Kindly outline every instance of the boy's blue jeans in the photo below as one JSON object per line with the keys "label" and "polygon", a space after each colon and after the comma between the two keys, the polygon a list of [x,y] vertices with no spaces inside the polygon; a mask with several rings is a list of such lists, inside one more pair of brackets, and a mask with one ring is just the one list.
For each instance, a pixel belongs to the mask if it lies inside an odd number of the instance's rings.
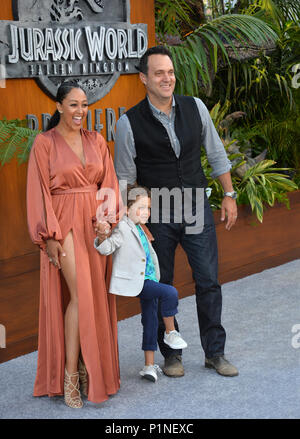
{"label": "boy's blue jeans", "polygon": [[146,279],[142,291],[139,295],[141,305],[142,315],[143,334],[142,349],[145,351],[157,351],[158,317],[158,300],[160,301],[161,307],[161,317],[168,317],[173,316],[178,312],[177,308],[178,304],[178,292],[173,286],[160,283],[152,280]]}

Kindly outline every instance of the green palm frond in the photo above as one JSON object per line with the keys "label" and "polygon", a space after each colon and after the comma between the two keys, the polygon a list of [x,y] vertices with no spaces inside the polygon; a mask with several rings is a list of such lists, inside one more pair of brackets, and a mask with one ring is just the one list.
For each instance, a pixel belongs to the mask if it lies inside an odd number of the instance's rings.
{"label": "green palm frond", "polygon": [[[275,168],[276,161],[271,160],[264,160],[248,169],[242,179],[232,174],[232,179],[234,187],[237,192],[237,205],[250,205],[252,211],[259,221],[263,222],[263,215],[266,205],[274,206],[275,202],[284,203],[289,209],[289,200],[286,193],[299,189],[296,183],[289,179],[287,175],[282,173],[291,169],[289,168]],[[202,159],[202,165],[208,182],[208,186],[213,190],[210,197],[210,203],[213,209],[220,209],[223,196],[223,189],[221,183],[216,179],[211,179],[210,174],[211,170],[205,154]],[[238,154],[239,160],[234,168],[241,166],[246,162],[243,159],[243,154]],[[233,160],[233,155],[228,155],[229,160]]]}
{"label": "green palm frond", "polygon": [[27,161],[29,156],[30,150],[32,146],[34,140],[39,131],[35,131],[30,129],[26,127],[28,121],[14,120],[0,120],[0,160],[1,166],[11,161],[15,157],[17,157],[19,164]]}
{"label": "green palm frond", "polygon": [[263,20],[267,22],[272,26],[278,26],[284,19],[284,15],[282,10],[279,6],[274,0],[254,0],[250,6],[244,10],[243,13],[249,15],[254,15],[258,18]]}
{"label": "green palm frond", "polygon": [[274,0],[275,2],[282,11],[283,15],[284,15],[286,20],[290,20],[295,22],[299,22],[300,20],[300,5],[299,1],[291,0]]}
{"label": "green palm frond", "polygon": [[212,86],[212,75],[217,71],[219,62],[221,57],[226,64],[230,65],[230,52],[233,52],[238,59],[239,53],[236,47],[239,43],[239,50],[242,47],[246,49],[253,45],[258,46],[266,43],[274,45],[277,39],[277,34],[264,22],[254,17],[250,16],[235,14],[222,16],[218,17],[194,30],[194,32],[187,36],[181,44],[176,46],[168,46],[173,56],[177,79],[177,87],[176,91],[180,93],[184,90],[186,94],[194,95],[198,95],[201,86]]}
{"label": "green palm frond", "polygon": [[191,10],[187,3],[183,1],[175,0],[155,0],[155,5],[156,27],[157,31],[160,36],[165,34],[176,35],[180,33],[178,26],[178,22],[179,20],[189,24],[192,24],[189,15]]}
{"label": "green palm frond", "polygon": [[24,140],[21,148],[19,148],[18,156],[18,160],[20,164],[28,161],[29,156],[30,152],[31,149],[36,136],[38,133],[38,131],[34,131],[30,129],[26,129],[22,128],[24,129],[20,129],[19,135],[22,136]]}
{"label": "green palm frond", "polygon": [[295,22],[300,21],[300,5],[299,1],[291,0],[259,0],[255,3],[258,3],[260,8],[264,11],[270,11],[273,18],[278,18],[282,19],[286,21],[290,20]]}
{"label": "green palm frond", "polygon": [[289,202],[287,195],[287,192],[293,191],[298,189],[298,186],[284,174],[280,171],[288,171],[290,168],[273,168],[276,162],[272,160],[264,160],[247,170],[239,185],[239,201],[245,202],[246,199],[250,205],[252,210],[255,214],[261,223],[263,220],[264,202],[271,206],[273,206],[276,200],[285,203],[288,208]]}
{"label": "green palm frond", "polygon": [[225,114],[228,112],[228,108],[223,109],[221,108],[221,104],[219,101],[218,103],[214,105],[214,106],[210,111],[210,116],[217,130],[217,127],[218,129],[220,123],[224,118]]}

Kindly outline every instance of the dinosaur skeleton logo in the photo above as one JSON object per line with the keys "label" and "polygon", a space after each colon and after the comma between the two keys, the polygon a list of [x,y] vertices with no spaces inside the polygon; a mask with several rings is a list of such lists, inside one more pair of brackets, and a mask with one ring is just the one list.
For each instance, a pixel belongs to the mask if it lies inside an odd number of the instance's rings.
{"label": "dinosaur skeleton logo", "polygon": [[93,11],[97,13],[102,12],[103,8],[104,8],[103,1],[104,0],[87,0],[87,1],[92,9],[93,9]]}
{"label": "dinosaur skeleton logo", "polygon": [[83,18],[82,12],[78,4],[78,0],[53,0],[53,1],[50,7],[50,16],[53,21],[61,22],[68,21],[71,19],[75,19],[82,20]]}
{"label": "dinosaur skeleton logo", "polygon": [[6,79],[15,78],[35,78],[42,89],[54,98],[59,84],[65,80],[71,78],[75,80],[85,89],[90,103],[94,103],[109,92],[121,74],[127,74],[136,73],[135,65],[146,50],[148,44],[146,24],[131,24],[129,20],[130,14],[130,0],[12,0],[14,17],[15,21],[0,21],[0,64],[5,65]]}
{"label": "dinosaur skeleton logo", "polygon": [[[81,8],[79,7],[78,0],[53,0],[50,9],[50,15],[52,20],[61,22],[70,20],[71,19],[75,19],[82,20],[83,16]],[[102,13],[104,7],[103,0],[86,0],[93,12],[98,13]]]}
{"label": "dinosaur skeleton logo", "polygon": [[93,11],[97,13],[102,12],[103,8],[104,8],[103,1],[104,0],[87,0],[87,1],[92,9],[93,9]]}

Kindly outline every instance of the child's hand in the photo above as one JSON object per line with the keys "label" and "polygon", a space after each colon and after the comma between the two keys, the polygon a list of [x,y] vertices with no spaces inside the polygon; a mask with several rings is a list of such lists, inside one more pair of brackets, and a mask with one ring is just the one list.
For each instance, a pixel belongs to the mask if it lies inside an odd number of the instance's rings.
{"label": "child's hand", "polygon": [[100,242],[100,243],[102,242],[111,235],[111,226],[108,222],[104,221],[100,221],[102,222],[98,222],[95,227],[95,231]]}

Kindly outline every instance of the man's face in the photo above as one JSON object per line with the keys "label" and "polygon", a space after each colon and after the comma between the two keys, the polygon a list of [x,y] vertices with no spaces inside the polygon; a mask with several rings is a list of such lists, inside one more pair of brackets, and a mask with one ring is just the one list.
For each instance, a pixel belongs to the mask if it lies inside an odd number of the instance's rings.
{"label": "man's face", "polygon": [[173,64],[171,60],[167,55],[156,54],[149,56],[148,61],[148,72],[146,75],[140,72],[140,77],[145,86],[147,90],[148,95],[150,99],[159,100],[168,100],[172,97],[174,90],[176,81]]}

